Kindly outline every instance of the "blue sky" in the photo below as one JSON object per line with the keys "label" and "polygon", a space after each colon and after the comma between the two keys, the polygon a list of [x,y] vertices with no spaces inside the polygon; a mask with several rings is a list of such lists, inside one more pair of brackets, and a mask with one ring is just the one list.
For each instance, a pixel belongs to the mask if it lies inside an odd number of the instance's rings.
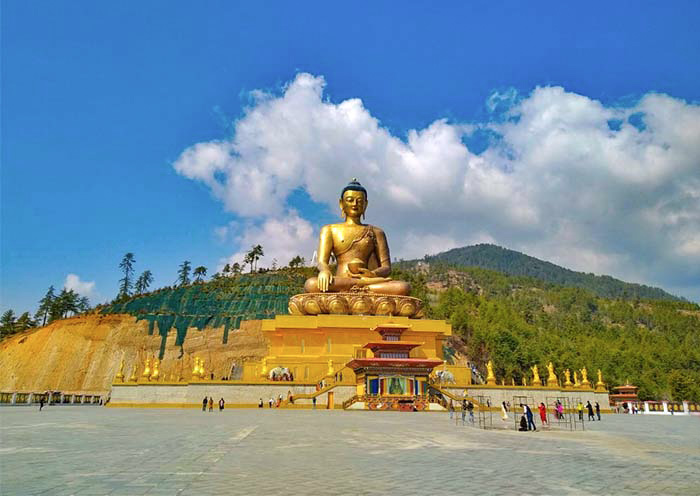
{"label": "blue sky", "polygon": [[[575,9],[561,2],[459,2],[444,4],[372,2],[333,6],[327,3],[143,2],[26,2],[2,3],[2,309],[32,310],[49,285],[62,287],[71,273],[73,284],[98,302],[115,296],[119,261],[125,251],[135,252],[137,271],[152,269],[156,286],[172,283],[182,259],[214,269],[225,260],[235,260],[250,242],[261,241],[271,256],[287,257],[295,245],[309,259],[317,227],[336,218],[333,196],[355,174],[371,189],[368,221],[386,226],[394,254],[407,257],[480,241],[490,241],[574,268],[656,285],[698,301],[700,297],[700,218],[693,200],[700,204],[700,172],[696,147],[700,85],[700,35],[694,23],[700,16],[699,2],[589,2]],[[608,118],[628,122],[631,114],[647,115],[652,135],[631,127],[598,156],[601,140],[590,133]],[[251,171],[264,174],[264,188],[248,202],[246,183],[234,184],[233,176],[256,177]],[[201,143],[221,152],[221,144],[234,158],[214,166],[193,147]],[[572,153],[571,162],[589,164],[583,169],[563,169],[561,154],[590,138],[592,144]],[[284,241],[266,241],[269,233],[291,224]],[[439,182],[442,172],[460,186],[458,191]],[[570,133],[556,148],[550,144],[561,132]],[[509,122],[529,122],[528,127],[502,127]],[[591,206],[610,205],[591,218]],[[436,172],[435,189],[422,188]],[[309,144],[325,145],[327,157]],[[677,155],[658,156],[665,146]],[[563,117],[539,124],[558,111]],[[645,98],[660,92],[667,98]],[[542,197],[563,199],[542,203]]]}

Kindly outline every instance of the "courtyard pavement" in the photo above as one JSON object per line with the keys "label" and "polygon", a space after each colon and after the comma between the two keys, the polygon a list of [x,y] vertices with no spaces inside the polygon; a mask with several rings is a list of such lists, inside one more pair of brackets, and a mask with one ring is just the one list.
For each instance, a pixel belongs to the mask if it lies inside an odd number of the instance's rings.
{"label": "courtyard pavement", "polygon": [[[50,406],[40,412],[34,407],[0,407],[0,493],[4,495],[256,495],[337,494],[360,495],[409,494],[453,495],[476,494],[530,494],[575,495],[582,494],[700,494],[700,417],[606,415],[601,422],[587,423],[585,432],[556,430],[523,433],[506,430],[481,430],[452,423],[444,413],[411,413],[271,410],[243,409],[206,413],[196,410],[143,409],[110,409],[88,406]],[[500,418],[493,416],[494,425],[501,424]]]}

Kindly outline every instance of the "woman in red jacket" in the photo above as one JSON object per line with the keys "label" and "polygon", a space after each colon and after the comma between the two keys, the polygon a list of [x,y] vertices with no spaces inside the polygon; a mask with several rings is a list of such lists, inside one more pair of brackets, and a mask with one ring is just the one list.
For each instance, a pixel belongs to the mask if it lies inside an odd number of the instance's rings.
{"label": "woman in red jacket", "polygon": [[539,407],[538,407],[541,420],[541,421],[543,425],[548,423],[547,420],[547,415],[546,408],[544,404],[545,403],[540,403]]}

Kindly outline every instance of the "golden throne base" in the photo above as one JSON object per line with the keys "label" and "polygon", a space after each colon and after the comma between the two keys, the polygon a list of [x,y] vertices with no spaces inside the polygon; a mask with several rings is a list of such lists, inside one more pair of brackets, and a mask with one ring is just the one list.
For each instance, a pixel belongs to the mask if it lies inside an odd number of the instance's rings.
{"label": "golden throne base", "polygon": [[424,314],[423,301],[417,298],[406,296],[387,295],[362,292],[343,292],[341,293],[307,293],[294,295],[290,298],[288,308],[290,314],[295,315],[341,314],[348,315],[374,315],[401,316],[411,318],[422,318]]}

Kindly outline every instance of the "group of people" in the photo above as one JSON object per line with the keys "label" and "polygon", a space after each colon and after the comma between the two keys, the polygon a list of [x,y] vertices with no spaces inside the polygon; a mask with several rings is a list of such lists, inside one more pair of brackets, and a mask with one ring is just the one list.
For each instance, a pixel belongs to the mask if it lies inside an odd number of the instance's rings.
{"label": "group of people", "polygon": [[[278,394],[280,395],[275,399],[274,397],[270,397],[267,402],[269,408],[279,408],[283,402],[283,398],[282,394]],[[289,390],[288,395],[288,400],[290,404],[293,404],[294,400],[292,393]],[[264,408],[264,402],[262,398],[259,397],[258,408]]]}
{"label": "group of people", "polygon": [[[537,430],[534,421],[534,415],[531,408],[526,404],[519,404],[523,411],[519,423],[519,431]],[[594,407],[589,400],[585,407],[588,411],[588,421],[601,420],[600,411],[600,407],[597,401]],[[562,419],[564,414],[564,408],[562,402],[557,399],[553,407],[556,420]],[[548,425],[547,412],[547,407],[541,402],[538,407],[538,410],[542,425]],[[509,402],[503,401],[501,407],[501,416],[503,421],[507,421],[510,408]],[[578,416],[580,421],[584,420],[583,414],[584,408],[583,402],[579,401],[577,408]]]}
{"label": "group of people", "polygon": [[[213,411],[214,403],[214,401],[212,397],[207,397],[205,396],[202,401],[202,411],[207,411],[207,407],[210,412]],[[219,411],[223,411],[225,406],[225,400],[221,397],[218,403],[219,407]]]}
{"label": "group of people", "polygon": [[[595,403],[595,408],[588,400],[585,407],[587,411],[588,415],[588,421],[596,421],[596,415],[599,422],[601,419],[600,411],[600,407],[598,402]],[[584,418],[583,417],[584,405],[580,400],[577,406],[579,421],[583,422]],[[594,408],[595,410],[595,416],[594,413]]]}
{"label": "group of people", "polygon": [[[466,418],[467,412],[469,415],[469,422],[474,424],[474,404],[470,401],[464,398],[461,403],[461,418],[463,426],[466,422]],[[448,408],[450,419],[454,419],[455,407],[452,400],[450,400]],[[416,410],[414,405],[414,411]]]}

